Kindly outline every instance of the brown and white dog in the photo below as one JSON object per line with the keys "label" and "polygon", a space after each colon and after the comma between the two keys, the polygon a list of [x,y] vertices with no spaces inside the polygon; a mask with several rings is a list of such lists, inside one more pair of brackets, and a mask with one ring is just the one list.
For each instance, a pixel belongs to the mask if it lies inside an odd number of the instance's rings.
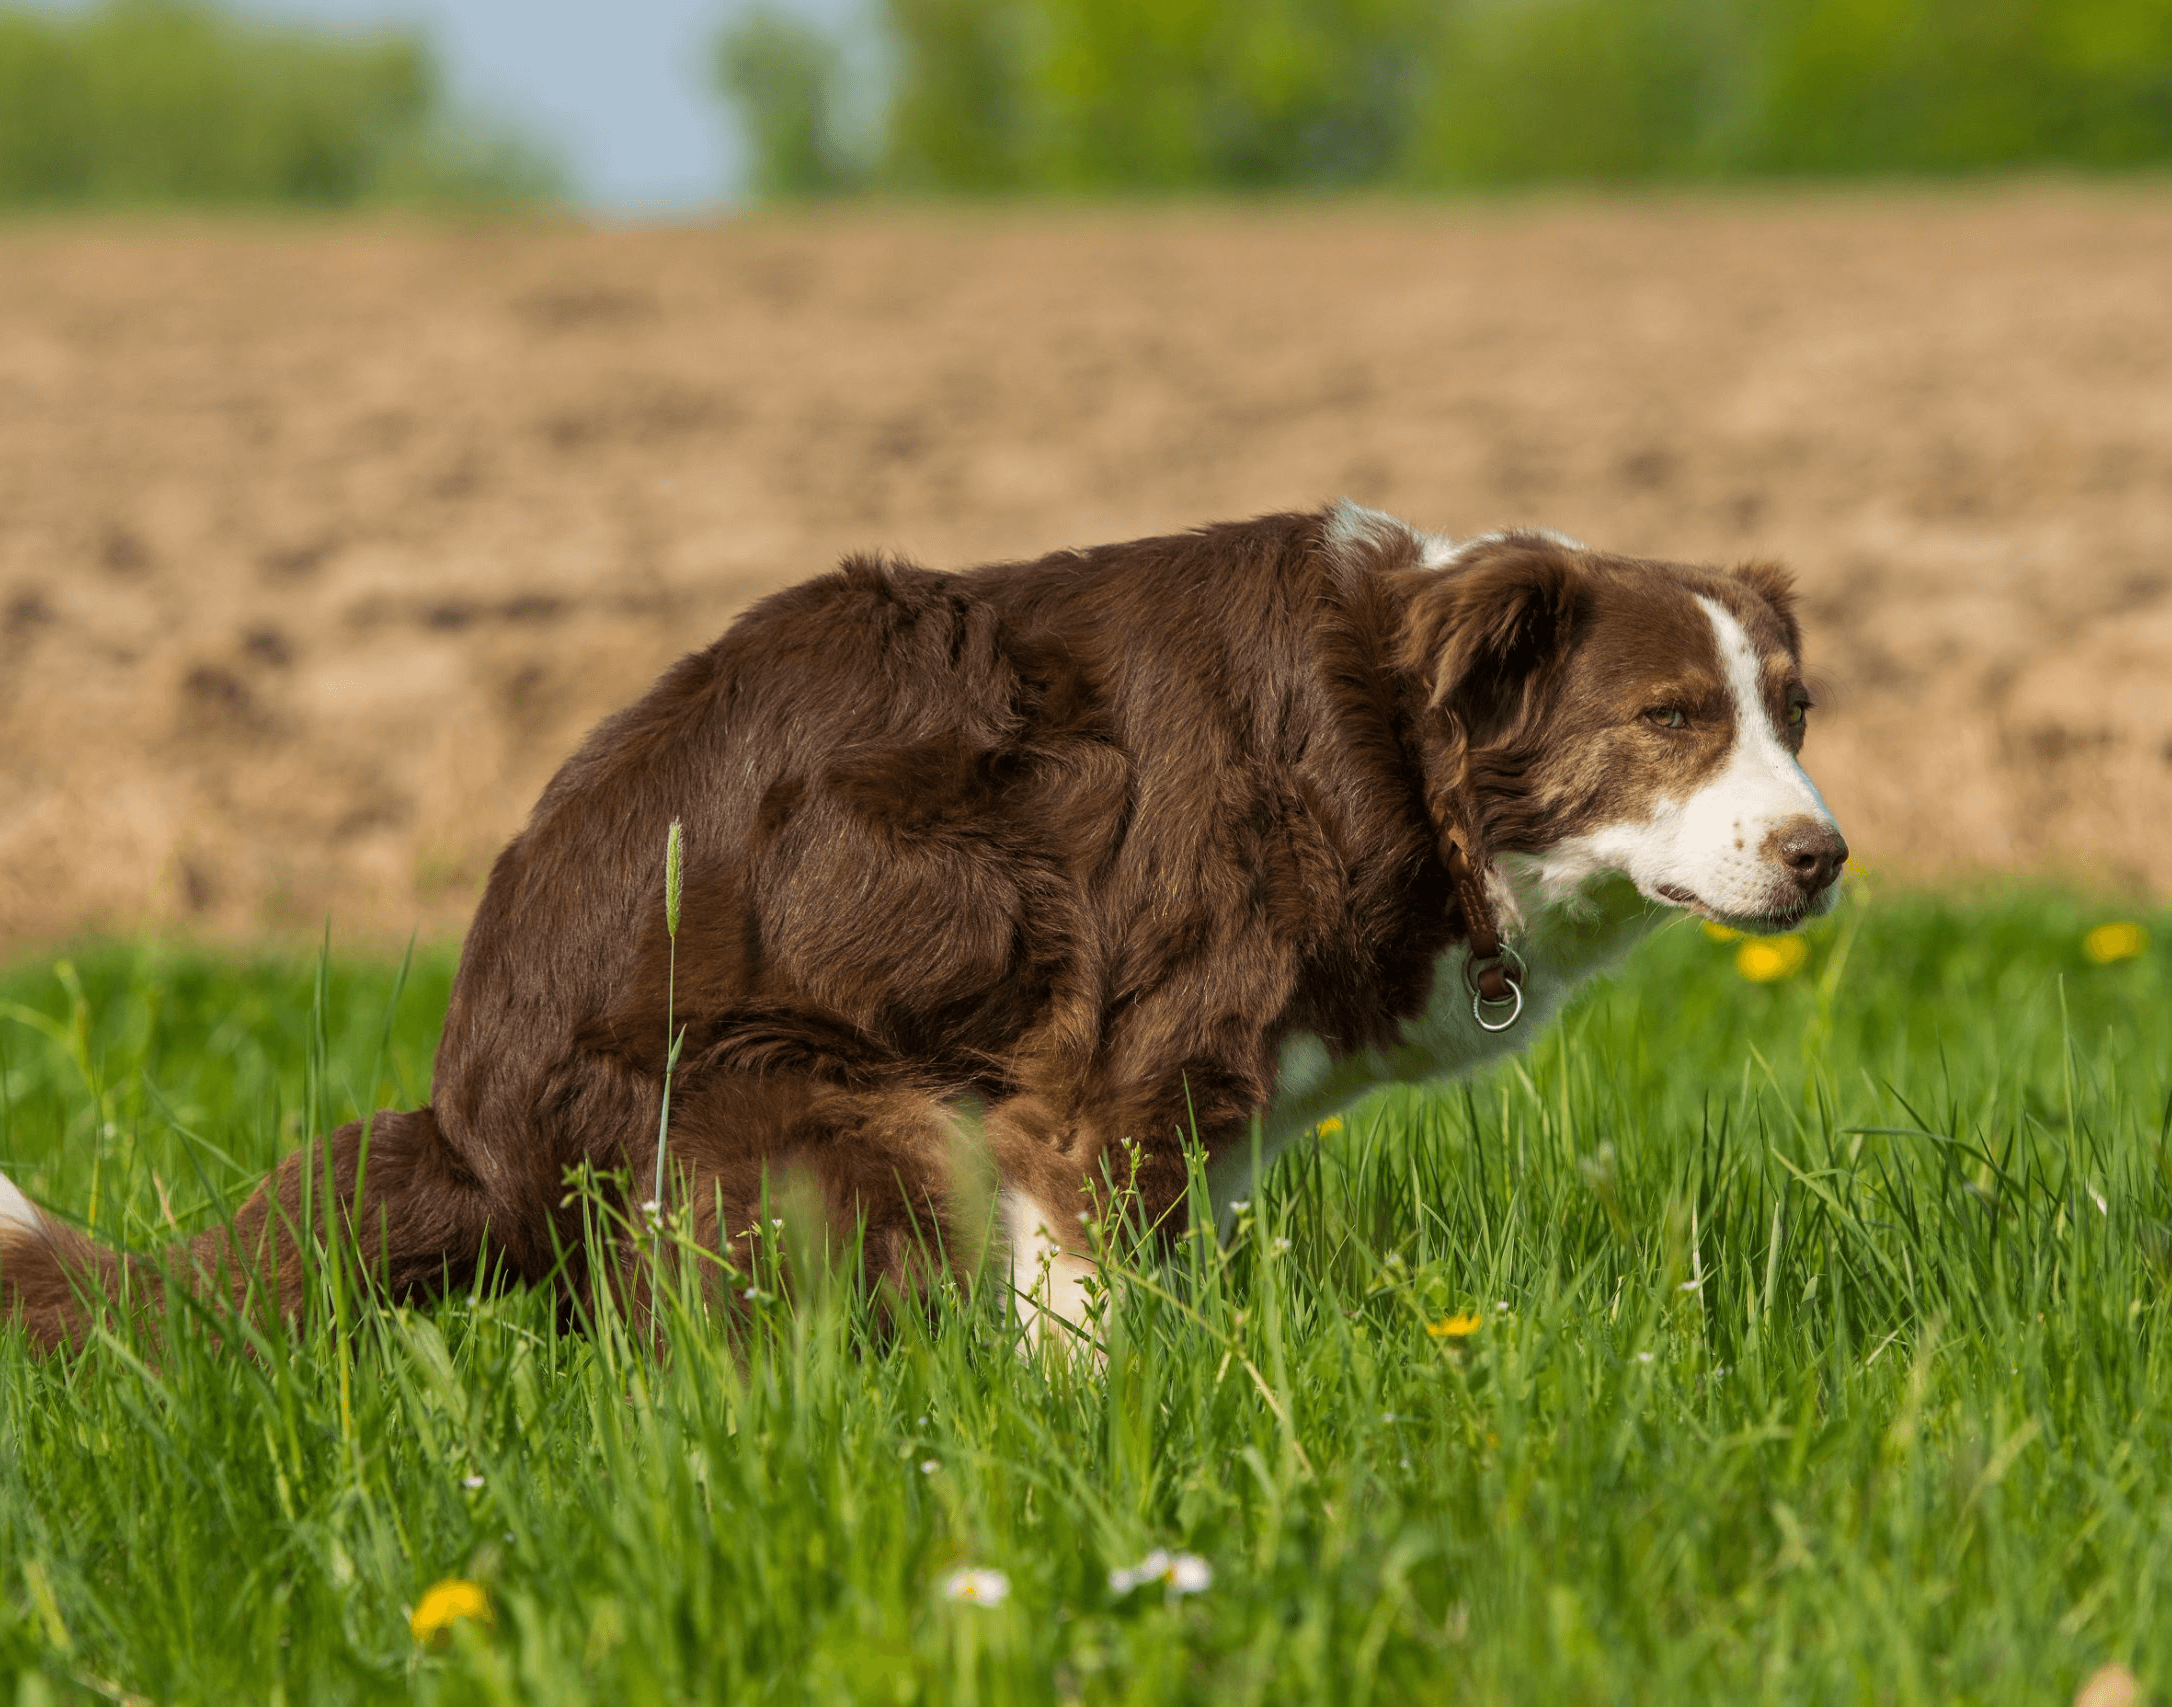
{"label": "brown and white dog", "polygon": [[[1787,928],[1833,903],[1846,844],[1798,762],[1807,702],[1786,575],[1764,564],[1724,572],[1606,555],[1549,532],[1511,532],[1455,543],[1346,504],[951,575],[864,557],[762,602],[587,739],[496,865],[466,943],[426,1108],[382,1114],[353,1125],[289,1158],[232,1219],[173,1254],[163,1270],[223,1294],[253,1272],[298,1304],[303,1180],[327,1181],[387,1294],[418,1299],[494,1272],[541,1280],[582,1247],[566,1174],[587,1163],[649,1192],[669,1036],[684,1027],[669,1116],[670,1189],[713,1249],[747,1237],[772,1186],[791,1176],[860,1247],[868,1276],[913,1289],[934,1251],[975,1247],[950,1160],[961,1121],[979,1125],[995,1164],[1013,1284],[1031,1306],[1076,1323],[1089,1270],[1083,1224],[1119,1178],[1146,1224],[1181,1218],[1192,1133],[1225,1212],[1260,1162],[1373,1086],[1462,1074],[1524,1041],[1669,908],[1755,931]],[[126,1265],[0,1182],[0,1304],[47,1347],[81,1338],[93,1288],[118,1297]],[[669,822],[684,821],[686,882],[669,1014],[662,856]],[[159,1265],[144,1264],[128,1295],[155,1301]]]}

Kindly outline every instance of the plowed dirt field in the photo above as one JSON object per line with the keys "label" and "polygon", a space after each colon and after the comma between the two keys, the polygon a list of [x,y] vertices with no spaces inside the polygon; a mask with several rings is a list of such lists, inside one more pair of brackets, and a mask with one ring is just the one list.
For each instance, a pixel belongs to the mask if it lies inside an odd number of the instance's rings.
{"label": "plowed dirt field", "polygon": [[95,929],[168,925],[223,938],[332,929],[343,943],[458,929],[497,850],[579,734],[759,594],[875,544],[948,566],[1350,496],[1456,533],[1533,520],[1618,549],[1703,559],[1775,555],[1798,569],[1824,695],[1809,754],[1864,864],[1902,879],[2023,870],[2172,890],[2172,186],[1777,199],[828,215],[679,230],[216,225],[0,227],[0,952]]}

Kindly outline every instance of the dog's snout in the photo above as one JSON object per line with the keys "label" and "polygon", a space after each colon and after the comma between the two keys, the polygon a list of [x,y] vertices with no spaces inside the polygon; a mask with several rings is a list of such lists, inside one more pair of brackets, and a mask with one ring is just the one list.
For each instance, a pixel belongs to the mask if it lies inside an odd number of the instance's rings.
{"label": "dog's snout", "polygon": [[1848,857],[1848,848],[1837,827],[1828,820],[1805,815],[1791,820],[1774,833],[1773,852],[1807,897],[1815,897],[1835,881]]}

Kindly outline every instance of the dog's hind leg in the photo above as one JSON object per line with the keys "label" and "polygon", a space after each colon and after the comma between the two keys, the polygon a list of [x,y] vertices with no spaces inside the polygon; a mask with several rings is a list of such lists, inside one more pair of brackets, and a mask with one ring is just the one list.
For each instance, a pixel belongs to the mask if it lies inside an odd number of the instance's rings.
{"label": "dog's hind leg", "polygon": [[[778,1284],[797,1294],[823,1269],[829,1278],[864,1287],[891,1310],[925,1308],[937,1277],[946,1271],[968,1285],[994,1236],[992,1187],[975,1152],[973,1123],[937,1093],[916,1087],[851,1087],[804,1073],[728,1071],[701,1072],[675,1088],[666,1158],[665,1212],[681,1216],[699,1247],[721,1259],[708,1283],[712,1295],[737,1297]],[[636,1315],[645,1308],[647,1277],[641,1251],[630,1248],[619,1257],[620,1286]],[[645,1199],[655,1151],[645,1146],[633,1167]]]}
{"label": "dog's hind leg", "polygon": [[159,1310],[168,1276],[202,1299],[240,1307],[255,1295],[290,1316],[302,1309],[327,1231],[335,1228],[356,1274],[375,1291],[412,1301],[473,1281],[491,1219],[482,1189],[447,1147],[430,1108],[359,1120],[289,1156],[231,1217],[157,1259],[116,1254],[34,1207],[12,1184],[0,1178],[0,1318],[19,1317],[34,1343],[47,1350],[82,1343],[101,1298],[148,1319]]}

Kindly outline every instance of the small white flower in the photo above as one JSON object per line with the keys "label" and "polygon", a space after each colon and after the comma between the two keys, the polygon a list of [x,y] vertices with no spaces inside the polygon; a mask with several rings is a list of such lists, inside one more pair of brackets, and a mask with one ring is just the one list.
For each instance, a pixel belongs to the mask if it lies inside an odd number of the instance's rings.
{"label": "small white flower", "polygon": [[1169,1600],[1202,1593],[1212,1584],[1212,1567],[1200,1557],[1186,1553],[1171,1554],[1164,1549],[1154,1549],[1135,1567],[1112,1570],[1108,1577],[1112,1594],[1121,1597],[1138,1588],[1157,1583],[1162,1585]]}
{"label": "small white flower", "polygon": [[1145,1582],[1153,1580],[1168,1568],[1169,1556],[1165,1550],[1155,1549],[1136,1567],[1114,1569],[1108,1574],[1111,1593],[1121,1596],[1128,1593]]}
{"label": "small white flower", "polygon": [[1233,1200],[1229,1206],[1231,1213],[1240,1215],[1249,1212],[1251,1205],[1249,1198]]}
{"label": "small white flower", "polygon": [[781,1230],[785,1224],[783,1217],[772,1217],[770,1220],[770,1227]]}
{"label": "small white flower", "polygon": [[659,1199],[651,1198],[641,1204],[640,1211],[646,1224],[653,1229],[661,1224],[661,1211]]}
{"label": "small white flower", "polygon": [[947,1599],[990,1607],[1000,1605],[1010,1593],[1009,1579],[1005,1573],[991,1569],[961,1569],[950,1574],[944,1581],[942,1592]]}
{"label": "small white flower", "polygon": [[1289,1238],[1277,1236],[1272,1242],[1274,1251],[1279,1254],[1287,1254],[1292,1248],[1292,1242]]}
{"label": "small white flower", "polygon": [[1191,1554],[1178,1554],[1173,1558],[1164,1580],[1171,1598],[1204,1593],[1212,1581],[1212,1567],[1203,1559]]}
{"label": "small white flower", "polygon": [[1649,1351],[1641,1351],[1636,1354],[1638,1363],[1651,1364],[1654,1360],[1654,1354]]}
{"label": "small white flower", "polygon": [[931,1476],[937,1473],[941,1467],[939,1461],[931,1458],[922,1460],[919,1465],[920,1472],[925,1476]]}
{"label": "small white flower", "polygon": [[1702,1277],[1681,1283],[1679,1290],[1686,1293],[1699,1291],[1703,1283]]}
{"label": "small white flower", "polygon": [[479,1474],[471,1474],[463,1479],[463,1487],[471,1491],[481,1490],[485,1485],[485,1478]]}
{"label": "small white flower", "polygon": [[1497,1312],[1506,1313],[1511,1309],[1510,1303],[1506,1300],[1501,1300],[1497,1302]]}

